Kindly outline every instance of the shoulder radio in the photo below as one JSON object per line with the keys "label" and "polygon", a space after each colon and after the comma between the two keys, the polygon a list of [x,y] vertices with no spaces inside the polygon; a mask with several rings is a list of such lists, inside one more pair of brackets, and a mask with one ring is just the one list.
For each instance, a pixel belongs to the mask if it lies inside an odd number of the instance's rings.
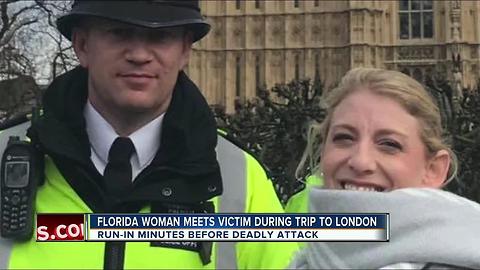
{"label": "shoulder radio", "polygon": [[27,240],[31,238],[33,231],[35,207],[35,200],[37,188],[43,181],[44,170],[43,157],[31,143],[21,140],[16,136],[10,136],[1,161],[0,190],[0,201],[1,205],[0,212],[0,234],[2,237],[16,240]]}

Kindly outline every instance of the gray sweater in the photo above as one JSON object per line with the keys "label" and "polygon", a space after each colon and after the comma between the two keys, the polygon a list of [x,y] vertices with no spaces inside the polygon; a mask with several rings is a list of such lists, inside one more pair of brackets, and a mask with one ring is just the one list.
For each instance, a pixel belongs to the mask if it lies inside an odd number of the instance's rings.
{"label": "gray sweater", "polygon": [[390,242],[317,242],[309,243],[306,248],[299,252],[290,266],[291,269],[332,269],[336,268],[375,269],[391,266],[395,267],[408,262],[412,268],[421,268],[428,262],[480,269],[480,205],[476,203],[446,191],[423,188],[413,188],[401,189],[390,192],[366,192],[339,190],[329,190],[314,188],[309,193],[309,209],[310,213],[347,212],[379,212],[390,213]]}

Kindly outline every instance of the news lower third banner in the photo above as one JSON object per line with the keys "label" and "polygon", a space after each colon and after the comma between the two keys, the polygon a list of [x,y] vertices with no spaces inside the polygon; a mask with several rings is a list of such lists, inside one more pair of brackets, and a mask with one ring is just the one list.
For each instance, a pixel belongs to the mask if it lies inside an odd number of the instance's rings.
{"label": "news lower third banner", "polygon": [[305,241],[389,241],[389,213],[378,213],[364,214],[352,213],[328,214],[84,214],[70,214],[66,215],[52,214],[37,214],[37,241]]}

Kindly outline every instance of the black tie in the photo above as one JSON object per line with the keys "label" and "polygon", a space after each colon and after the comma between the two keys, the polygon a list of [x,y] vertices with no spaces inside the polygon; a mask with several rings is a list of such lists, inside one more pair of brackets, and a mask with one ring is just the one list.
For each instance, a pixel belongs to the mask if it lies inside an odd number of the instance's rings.
{"label": "black tie", "polygon": [[106,166],[104,173],[104,178],[107,192],[110,195],[117,198],[126,194],[130,189],[132,185],[132,170],[130,160],[130,158],[135,149],[131,140],[127,137],[117,137],[109,150],[108,163]]}

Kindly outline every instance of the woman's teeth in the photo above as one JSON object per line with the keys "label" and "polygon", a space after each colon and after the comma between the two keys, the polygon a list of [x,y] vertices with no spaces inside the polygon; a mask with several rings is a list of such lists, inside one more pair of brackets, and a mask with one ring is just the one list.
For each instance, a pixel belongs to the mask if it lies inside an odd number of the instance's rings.
{"label": "woman's teeth", "polygon": [[381,189],[379,188],[373,187],[359,186],[349,183],[345,183],[343,186],[345,190],[363,191],[376,192],[381,191]]}

